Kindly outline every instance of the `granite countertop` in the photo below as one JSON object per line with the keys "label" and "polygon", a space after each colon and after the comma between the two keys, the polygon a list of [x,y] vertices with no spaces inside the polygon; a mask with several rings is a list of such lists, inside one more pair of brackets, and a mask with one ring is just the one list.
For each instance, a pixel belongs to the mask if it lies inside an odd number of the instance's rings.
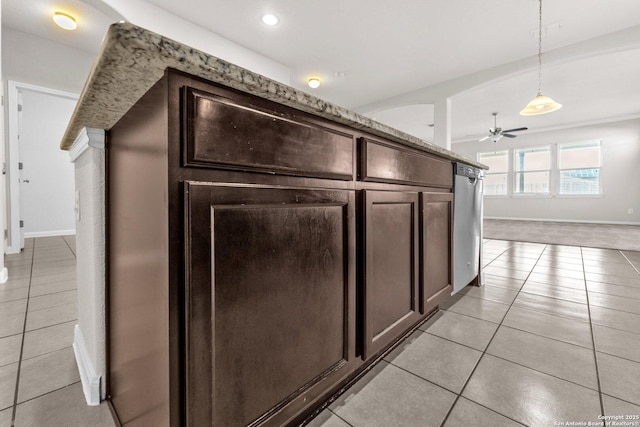
{"label": "granite countertop", "polygon": [[68,151],[83,127],[88,127],[108,130],[163,76],[166,68],[170,67],[264,98],[388,139],[430,153],[486,169],[484,165],[408,134],[273,80],[129,23],[117,23],[110,27],[101,48],[64,135],[60,147]]}

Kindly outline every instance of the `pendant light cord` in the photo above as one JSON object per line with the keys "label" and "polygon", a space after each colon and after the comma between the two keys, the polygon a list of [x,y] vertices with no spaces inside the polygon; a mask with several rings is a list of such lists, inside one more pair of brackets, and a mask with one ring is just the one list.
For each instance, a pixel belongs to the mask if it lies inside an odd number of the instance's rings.
{"label": "pendant light cord", "polygon": [[542,0],[539,0],[539,35],[538,39],[539,43],[538,60],[538,95],[542,94],[541,90],[542,74]]}
{"label": "pendant light cord", "polygon": [[539,0],[539,23],[538,46],[538,94],[527,105],[520,113],[522,116],[529,116],[543,114],[558,110],[562,105],[558,103],[551,98],[543,95],[541,90],[542,82],[542,33],[543,29],[542,24],[542,0]]}

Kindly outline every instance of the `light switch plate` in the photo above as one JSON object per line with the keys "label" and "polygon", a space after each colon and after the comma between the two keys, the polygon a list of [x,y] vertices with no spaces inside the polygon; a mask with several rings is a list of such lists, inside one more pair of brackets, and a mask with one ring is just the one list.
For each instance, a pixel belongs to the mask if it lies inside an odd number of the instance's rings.
{"label": "light switch plate", "polygon": [[74,210],[76,218],[76,221],[79,222],[81,218],[80,211],[80,193],[81,192],[77,191],[75,193],[75,205]]}

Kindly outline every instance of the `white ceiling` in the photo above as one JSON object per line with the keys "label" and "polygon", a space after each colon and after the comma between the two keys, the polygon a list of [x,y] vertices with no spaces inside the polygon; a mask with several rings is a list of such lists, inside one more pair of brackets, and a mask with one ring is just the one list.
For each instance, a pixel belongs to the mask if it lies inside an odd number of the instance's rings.
{"label": "white ceiling", "polygon": [[[96,54],[100,46],[107,27],[116,20],[102,11],[86,2],[79,0],[2,0],[2,26],[48,39],[67,45],[72,46],[89,53]],[[68,31],[58,28],[52,21],[53,12],[58,10],[73,14],[78,24],[77,31]]]}
{"label": "white ceiling", "polygon": [[[493,125],[492,112],[499,111],[498,125],[503,128],[527,126],[531,132],[640,114],[640,31],[628,31],[640,27],[640,0],[544,0],[543,50],[550,53],[543,69],[543,92],[564,104],[564,109],[545,116],[521,117],[517,113],[537,93],[537,48],[538,2],[534,0],[411,0],[375,2],[368,0],[180,0],[145,0],[150,3],[285,65],[291,69],[291,85],[338,104],[364,113],[428,140],[432,139],[433,107],[423,105],[431,102],[438,85],[456,78],[462,92],[458,93],[455,84],[449,84],[452,107],[452,134],[454,141],[478,137]],[[53,4],[52,0],[2,0],[2,24],[94,52],[113,14],[100,5],[100,0],[67,0],[61,2],[81,10],[90,29],[75,33],[64,33],[52,27],[41,11]],[[265,12],[275,13],[281,21],[274,27],[266,27],[259,19]],[[304,83],[311,75],[320,77],[323,85],[314,91]]]}

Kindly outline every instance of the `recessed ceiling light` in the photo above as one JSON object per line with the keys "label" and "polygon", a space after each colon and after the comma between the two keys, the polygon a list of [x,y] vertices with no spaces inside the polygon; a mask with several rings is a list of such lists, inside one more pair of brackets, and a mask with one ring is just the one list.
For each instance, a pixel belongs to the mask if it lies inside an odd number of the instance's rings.
{"label": "recessed ceiling light", "polygon": [[77,28],[77,24],[75,18],[67,13],[56,11],[53,17],[54,22],[60,27],[66,30],[74,30]]}
{"label": "recessed ceiling light", "polygon": [[262,22],[267,25],[271,26],[275,26],[279,21],[277,17],[275,15],[271,14],[266,14],[262,16]]}
{"label": "recessed ceiling light", "polygon": [[317,78],[310,78],[308,81],[308,86],[314,89],[319,87],[320,85],[320,80]]}

